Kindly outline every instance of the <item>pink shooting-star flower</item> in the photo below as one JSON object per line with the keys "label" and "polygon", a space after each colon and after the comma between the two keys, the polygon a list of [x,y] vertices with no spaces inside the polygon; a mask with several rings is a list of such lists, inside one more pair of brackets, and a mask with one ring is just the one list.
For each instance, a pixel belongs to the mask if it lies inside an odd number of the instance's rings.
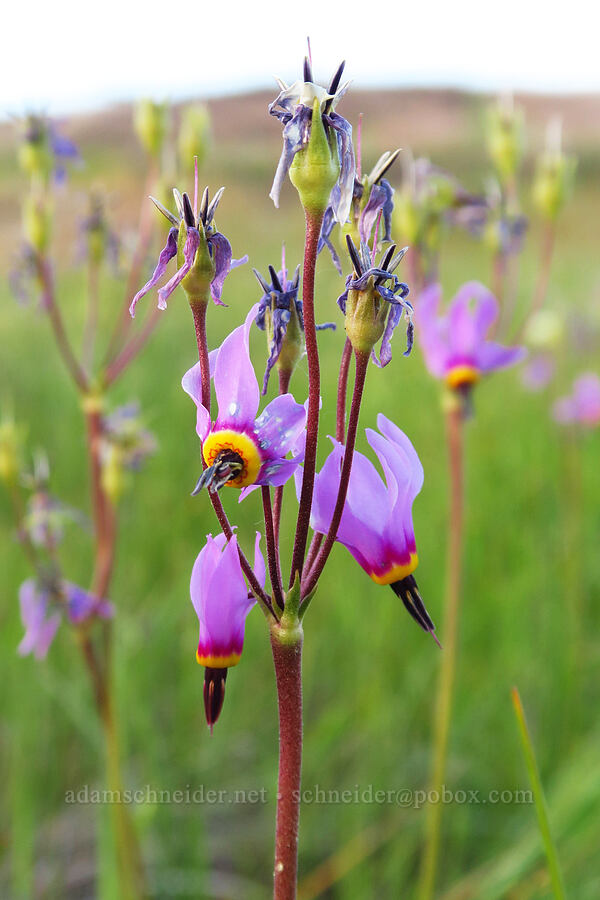
{"label": "pink shooting-star flower", "polygon": [[246,489],[240,499],[255,486],[284,484],[294,473],[303,456],[299,452],[291,459],[287,459],[287,454],[294,449],[305,427],[306,410],[288,393],[275,397],[257,417],[260,395],[259,387],[249,353],[249,332],[260,305],[255,304],[249,312],[243,325],[235,329],[209,357],[211,372],[215,386],[218,405],[217,421],[211,423],[209,411],[203,406],[200,365],[196,364],[182,378],[182,387],[197,405],[197,421],[196,430],[201,442],[203,458],[207,466],[197,484],[193,494],[206,487],[213,492],[226,486]]}
{"label": "pink shooting-star flower", "polygon": [[[389,585],[418,624],[436,640],[435,627],[423,603],[413,574],[418,564],[418,559],[412,517],[412,505],[423,484],[423,468],[413,445],[403,432],[382,413],[377,418],[378,432],[366,428],[367,440],[377,455],[385,476],[385,482],[369,459],[358,451],[354,453],[346,500],[336,540],[344,545],[363,569],[377,585]],[[339,486],[344,446],[333,440],[333,449],[316,478],[310,524],[315,531],[326,534],[332,519]]]}
{"label": "pink shooting-star flower", "polygon": [[577,424],[589,428],[597,427],[600,423],[600,379],[595,373],[585,373],[575,380],[571,394],[558,400],[555,404],[553,410],[553,418],[559,423],[565,425]]}
{"label": "pink shooting-star flower", "polygon": [[[190,585],[191,600],[199,620],[199,640],[196,656],[198,663],[205,667],[204,700],[206,718],[211,731],[220,713],[223,703],[228,669],[239,664],[243,648],[246,616],[257,601],[249,592],[240,566],[237,539],[234,534],[228,542],[223,533],[214,538],[210,534],[193,567]],[[264,588],[266,576],[265,564],[259,546],[261,536],[257,532],[255,546],[254,572],[260,585]]]}
{"label": "pink shooting-star flower", "polygon": [[478,282],[468,282],[461,287],[449,305],[444,315],[439,311],[442,294],[441,284],[434,284],[423,290],[415,311],[415,324],[427,367],[432,375],[445,381],[452,390],[465,391],[480,380],[482,375],[515,364],[525,356],[526,350],[521,347],[507,347],[486,339],[486,335],[498,316],[498,303],[492,293]]}
{"label": "pink shooting-star flower", "polygon": [[25,655],[32,653],[37,660],[44,659],[55,636],[61,621],[61,611],[65,612],[68,619],[73,625],[81,625],[93,617],[110,618],[114,611],[112,604],[105,600],[100,600],[76,585],[65,581],[60,583],[57,590],[52,590],[32,578],[22,583],[19,594],[19,598],[22,622],[25,628],[25,634],[18,647],[18,654]]}

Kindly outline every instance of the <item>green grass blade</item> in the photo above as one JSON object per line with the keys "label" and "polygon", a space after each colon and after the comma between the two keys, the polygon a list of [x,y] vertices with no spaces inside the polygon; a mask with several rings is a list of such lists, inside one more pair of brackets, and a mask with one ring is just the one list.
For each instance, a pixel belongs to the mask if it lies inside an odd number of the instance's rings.
{"label": "green grass blade", "polygon": [[542,838],[548,863],[550,877],[554,895],[557,900],[565,900],[565,893],[561,870],[556,849],[551,832],[546,802],[533,746],[527,725],[524,710],[518,690],[515,686],[511,692],[514,707],[522,743],[525,760],[534,797],[539,828]]}

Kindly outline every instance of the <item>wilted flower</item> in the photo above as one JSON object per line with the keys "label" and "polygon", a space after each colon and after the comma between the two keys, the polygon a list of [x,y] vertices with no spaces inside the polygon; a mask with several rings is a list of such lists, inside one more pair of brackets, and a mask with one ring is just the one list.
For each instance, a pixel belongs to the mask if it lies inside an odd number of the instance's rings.
{"label": "wilted flower", "polygon": [[498,303],[490,291],[478,282],[468,282],[461,287],[449,305],[445,315],[440,314],[442,291],[440,284],[432,284],[422,292],[416,312],[416,324],[427,367],[432,375],[445,381],[450,388],[462,391],[478,381],[483,374],[514,364],[523,358],[526,351],[521,347],[505,347],[493,341],[486,340],[487,333],[498,317]]}
{"label": "wilted flower", "polygon": [[[435,628],[420,597],[414,576],[418,561],[412,518],[412,505],[423,484],[423,469],[413,445],[403,432],[382,414],[378,414],[377,423],[380,434],[371,429],[366,429],[367,440],[377,455],[385,475],[385,483],[372,463],[362,453],[354,452],[347,496],[336,540],[344,545],[367,574],[379,585],[390,585],[411,615],[423,629],[434,636]],[[310,523],[315,531],[327,534],[337,499],[344,446],[333,440],[333,449],[316,478]]]}
{"label": "wilted flower", "polygon": [[[362,243],[358,252],[348,235],[347,244],[354,270],[353,274],[347,277],[345,291],[338,299],[338,304],[345,316],[345,329],[355,351],[362,353],[371,353],[373,361],[380,367],[386,366],[391,360],[391,340],[394,330],[404,314],[407,320],[407,348],[404,355],[409,355],[412,347],[413,331],[412,319],[413,307],[406,299],[410,289],[393,274],[405,254],[407,247],[395,254],[396,244],[391,245],[383,255],[379,265],[374,265],[374,256],[367,244]],[[380,359],[373,349],[381,337]]]}
{"label": "wilted flower", "polygon": [[576,424],[591,428],[600,425],[600,378],[594,373],[585,373],[575,380],[571,394],[558,400],[555,404],[553,410],[554,419],[561,424],[567,425]]}
{"label": "wilted flower", "polygon": [[25,655],[32,653],[37,660],[45,658],[61,621],[61,612],[65,613],[69,621],[74,625],[82,625],[93,617],[110,618],[114,612],[113,606],[107,601],[95,597],[76,585],[65,581],[55,586],[46,586],[32,578],[22,583],[19,594],[21,617],[26,633],[18,647],[18,654]]}
{"label": "wilted flower", "polygon": [[520,253],[529,224],[526,216],[515,210],[510,208],[498,182],[494,179],[488,179],[485,196],[480,206],[459,211],[455,217],[474,237],[483,239],[492,252],[505,256],[512,256]]}
{"label": "wilted flower", "polygon": [[[205,666],[204,701],[207,722],[211,729],[218,718],[223,704],[227,669],[238,664],[243,648],[246,616],[257,601],[248,590],[241,568],[236,535],[232,536],[228,542],[223,533],[214,538],[208,534],[206,543],[193,565],[190,587],[191,599],[199,620],[199,640],[196,655],[198,663]],[[260,585],[264,587],[266,576],[265,565],[259,546],[261,536],[257,532],[255,546],[254,573]]]}
{"label": "wilted flower", "polygon": [[[277,208],[281,189],[285,177],[294,163],[297,169],[294,175],[290,174],[305,207],[314,206],[323,213],[335,183],[340,187],[333,206],[333,215],[337,221],[343,223],[347,219],[352,199],[355,167],[351,125],[334,110],[346,91],[349,83],[339,87],[345,63],[340,64],[327,90],[313,82],[310,60],[304,59],[304,79],[289,86],[279,79],[280,93],[269,107],[269,113],[283,122],[283,148],[270,195]],[[307,153],[302,162],[306,164],[306,171],[302,171],[302,164],[296,154],[300,153]]]}
{"label": "wilted flower", "polygon": [[172,214],[156,198],[151,198],[159,210],[172,223],[167,242],[159,257],[158,263],[151,278],[135,296],[130,307],[130,315],[134,316],[137,302],[155,286],[163,276],[170,260],[177,255],[177,272],[158,292],[158,309],[166,309],[167,300],[180,283],[193,300],[204,300],[209,290],[214,303],[224,305],[221,300],[222,289],[226,277],[231,270],[247,261],[247,256],[237,260],[232,259],[231,243],[214,226],[214,215],[225,188],[220,189],[209,204],[208,187],[204,192],[199,212],[195,214],[187,193],[182,194],[175,188],[173,192],[179,215]]}
{"label": "wilted flower", "polygon": [[215,492],[225,485],[244,489],[256,485],[281,485],[293,474],[301,460],[301,453],[290,459],[286,458],[305,427],[306,411],[289,393],[278,396],[266,406],[262,413],[256,418],[259,404],[259,387],[249,355],[249,331],[259,309],[256,303],[249,312],[244,325],[237,328],[227,337],[219,349],[210,354],[219,413],[215,422],[211,424],[209,412],[202,404],[201,374],[199,362],[186,373],[182,380],[182,386],[197,405],[197,433],[201,440],[203,457],[207,466],[193,493],[198,493],[204,486]]}
{"label": "wilted flower", "polygon": [[[296,268],[293,279],[288,279],[284,253],[282,253],[282,266],[280,271],[276,272],[273,266],[269,266],[270,283],[257,270],[252,269],[264,293],[259,302],[256,324],[259,329],[267,333],[269,355],[263,382],[262,393],[266,394],[270,372],[275,364],[283,371],[291,373],[304,353],[304,330],[303,303],[298,298],[300,275],[300,266]],[[333,322],[315,326],[317,331],[337,328]]]}
{"label": "wilted flower", "polygon": [[[350,225],[345,225],[344,230],[348,231],[353,239],[357,242],[369,243],[373,229],[379,216],[382,216],[384,231],[381,241],[388,243],[391,239],[391,221],[394,204],[393,200],[394,190],[384,177],[400,153],[399,149],[392,153],[387,151],[380,157],[370,173],[361,178],[358,172],[355,177],[350,215]],[[334,209],[337,204],[340,190],[337,184],[333,189],[329,204],[324,215],[318,247],[318,253],[327,245],[332,256],[333,262],[341,276],[342,267],[337,253],[331,242],[331,234],[336,223]]]}

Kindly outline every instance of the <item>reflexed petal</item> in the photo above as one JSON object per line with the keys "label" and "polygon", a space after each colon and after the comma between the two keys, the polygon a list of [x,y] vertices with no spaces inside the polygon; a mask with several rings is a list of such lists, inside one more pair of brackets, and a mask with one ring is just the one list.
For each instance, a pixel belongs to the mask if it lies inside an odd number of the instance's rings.
{"label": "reflexed petal", "polygon": [[461,356],[472,356],[477,352],[489,329],[496,319],[498,314],[498,304],[493,294],[479,282],[468,282],[461,287],[450,304],[447,315],[449,322],[449,342],[452,355]]}
{"label": "reflexed petal", "polygon": [[157,265],[150,279],[144,286],[134,297],[129,308],[130,315],[134,318],[135,310],[138,301],[155,286],[165,273],[168,263],[177,253],[177,242],[178,230],[172,227],[169,232],[166,245],[160,253]]}
{"label": "reflexed petal", "polygon": [[214,380],[219,410],[218,425],[223,428],[253,426],[260,399],[259,387],[249,355],[249,332],[259,305],[255,304],[250,310],[243,325],[235,329],[225,340],[218,351],[215,366]]}
{"label": "reflexed petal", "polygon": [[383,208],[387,199],[387,194],[386,189],[377,184],[373,184],[368,201],[361,215],[359,222],[359,234],[362,242],[367,243],[370,241],[372,231],[379,213]]}
{"label": "reflexed petal", "polygon": [[264,558],[260,549],[260,544],[261,536],[260,532],[256,532],[254,562],[253,571],[261,587],[264,588],[266,581],[266,568]]}
{"label": "reflexed petal", "polygon": [[442,289],[440,284],[431,284],[422,291],[416,304],[415,315],[418,339],[424,355],[427,367],[432,375],[440,378],[444,375],[449,353],[448,346],[448,319],[439,315],[439,308],[442,297]]}
{"label": "reflexed petal", "polygon": [[39,660],[45,658],[60,623],[60,613],[57,611],[48,616],[49,595],[47,591],[41,589],[34,579],[29,579],[20,586],[19,598],[21,617],[25,630],[25,634],[16,651],[22,656],[33,652],[34,657]]}
{"label": "reflexed petal", "polygon": [[410,495],[412,501],[417,496],[423,486],[424,478],[424,472],[422,464],[411,441],[398,426],[384,415],[381,412],[377,417],[377,426],[380,432],[392,443],[402,450],[406,457],[411,470],[410,487]]}
{"label": "reflexed petal", "polygon": [[476,355],[478,367],[482,372],[490,372],[494,370],[512,365],[520,361],[525,357],[527,352],[524,347],[505,347],[494,342],[485,342],[478,351]]}
{"label": "reflexed petal", "polygon": [[303,405],[297,403],[292,395],[288,393],[277,397],[268,404],[257,419],[255,427],[261,448],[268,451],[269,456],[285,456],[294,446],[304,429],[306,420],[306,411]]}
{"label": "reflexed petal", "polygon": [[352,140],[352,127],[348,121],[336,113],[332,112],[328,115],[332,126],[336,132],[340,162],[340,173],[338,181],[340,188],[340,197],[339,202],[333,209],[336,219],[340,224],[344,224],[348,218],[353,197],[355,173],[355,167],[354,152]]}
{"label": "reflexed petal", "polygon": [[294,473],[300,464],[298,460],[275,459],[277,460],[270,460],[262,466],[256,481],[256,485],[261,485],[282,486]]}
{"label": "reflexed petal", "polygon": [[166,310],[167,300],[189,272],[192,267],[200,241],[200,236],[197,228],[188,228],[186,242],[184,248],[184,262],[181,267],[164,287],[159,290],[158,295],[158,308]]}

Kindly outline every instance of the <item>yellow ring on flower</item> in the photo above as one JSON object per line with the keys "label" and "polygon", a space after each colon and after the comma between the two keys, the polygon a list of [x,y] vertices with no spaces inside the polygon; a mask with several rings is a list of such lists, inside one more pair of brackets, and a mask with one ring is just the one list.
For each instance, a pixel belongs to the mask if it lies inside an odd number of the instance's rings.
{"label": "yellow ring on flower", "polygon": [[237,478],[227,482],[227,486],[242,488],[255,483],[262,465],[262,461],[257,444],[248,435],[229,429],[223,429],[209,434],[203,443],[202,450],[203,456],[208,466],[213,465],[219,453],[225,450],[233,451],[239,455],[244,465],[242,472]]}
{"label": "yellow ring on flower", "polygon": [[450,369],[446,374],[445,378],[446,382],[450,388],[455,389],[466,384],[474,384],[480,380],[480,372],[476,367],[467,365],[457,365]]}
{"label": "yellow ring on flower", "polygon": [[418,567],[418,555],[415,553],[411,553],[409,562],[405,564],[393,566],[388,572],[383,575],[370,574],[370,576],[378,585],[390,585],[405,578],[413,572]]}
{"label": "yellow ring on flower", "polygon": [[227,668],[236,666],[239,662],[241,658],[240,654],[232,653],[227,656],[202,656],[197,649],[196,654],[196,658],[198,663],[206,667],[213,668]]}

